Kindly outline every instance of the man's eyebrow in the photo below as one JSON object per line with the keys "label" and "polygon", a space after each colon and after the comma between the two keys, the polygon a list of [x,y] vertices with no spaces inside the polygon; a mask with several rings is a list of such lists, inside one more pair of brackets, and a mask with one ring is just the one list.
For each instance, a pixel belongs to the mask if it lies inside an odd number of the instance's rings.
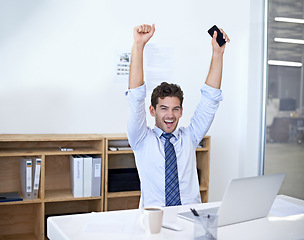
{"label": "man's eyebrow", "polygon": [[[169,108],[169,106],[163,105],[158,106],[161,108],[166,107],[164,108]],[[173,109],[177,108],[181,108],[182,107],[178,105],[174,107],[173,108]]]}

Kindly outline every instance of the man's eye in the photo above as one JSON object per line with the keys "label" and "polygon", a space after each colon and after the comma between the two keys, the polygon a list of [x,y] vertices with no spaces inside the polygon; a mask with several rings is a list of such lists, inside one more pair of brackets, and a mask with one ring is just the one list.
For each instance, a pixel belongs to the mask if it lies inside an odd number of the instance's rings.
{"label": "man's eye", "polygon": [[165,111],[167,109],[165,108],[161,108],[161,110]]}

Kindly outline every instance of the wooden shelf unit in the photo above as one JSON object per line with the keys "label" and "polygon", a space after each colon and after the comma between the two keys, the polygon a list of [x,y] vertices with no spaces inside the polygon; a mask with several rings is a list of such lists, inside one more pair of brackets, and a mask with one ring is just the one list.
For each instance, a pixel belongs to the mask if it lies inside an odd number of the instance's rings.
{"label": "wooden shelf unit", "polygon": [[209,190],[209,180],[210,160],[210,136],[205,136],[202,141],[201,144],[205,147],[200,147],[196,149],[197,166],[198,172],[199,183],[201,198],[202,202],[204,203],[208,202]]}
{"label": "wooden shelf unit", "polygon": [[[44,240],[46,235],[45,223],[47,216],[78,213],[82,212],[103,211],[104,173],[104,139],[102,135],[98,134],[37,134],[24,134],[20,135],[16,134],[2,134],[0,137],[0,192],[7,192],[18,191],[22,197],[19,168],[19,161],[20,157],[41,157],[41,166],[40,185],[38,195],[38,199],[13,202],[4,202],[0,203],[0,238],[9,239]],[[94,154],[102,157],[101,193],[101,197],[92,197],[74,198],[70,188],[70,165],[69,156],[75,154]],[[59,147],[64,147],[73,148],[73,151],[60,151]]]}
{"label": "wooden shelf unit", "polygon": [[[105,197],[104,204],[105,202],[104,211],[124,209],[138,208],[139,204],[140,195],[140,191],[112,192],[108,192],[108,169],[119,168],[135,168],[135,158],[132,150],[114,151],[110,151],[109,147],[115,146],[115,142],[119,144],[119,141],[126,143],[127,142],[127,138],[126,134],[108,134],[104,135],[105,139],[105,151],[104,149],[105,157]],[[202,202],[208,202],[209,186],[209,179],[210,157],[210,136],[205,136],[201,143],[204,146],[197,148],[196,152],[197,160],[197,165],[200,188],[200,191]]]}
{"label": "wooden shelf unit", "polygon": [[[41,164],[41,173],[38,199],[13,202],[6,202],[0,203],[0,239],[12,239],[33,240],[46,239],[46,227],[45,223],[47,216],[78,213],[105,211],[123,209],[138,208],[140,196],[140,191],[108,192],[108,169],[123,168],[135,168],[135,158],[132,150],[109,151],[108,147],[119,142],[127,142],[127,138],[126,134],[108,134],[104,135],[96,134],[54,134],[46,135],[24,134],[20,135],[12,134],[0,134],[0,192],[5,192],[18,191],[22,197],[20,182],[19,165],[19,157],[40,157],[42,161]],[[69,156],[76,154],[92,154],[102,156],[101,197],[92,197],[74,198],[70,189],[70,173]],[[204,147],[197,148],[197,167],[199,171],[200,193],[201,191],[202,202],[208,202],[209,184],[210,148],[210,137],[207,136],[203,139],[204,143]],[[75,149],[71,152],[61,152],[58,147],[67,147]]]}
{"label": "wooden shelf unit", "polygon": [[109,150],[109,147],[119,147],[123,146],[124,147],[128,146],[128,140],[126,134],[105,134],[105,151],[104,149],[105,157],[105,191],[104,195],[105,197],[104,204],[105,202],[104,209],[106,211],[126,209],[131,209],[138,208],[139,204],[140,195],[140,191],[111,192],[108,191],[109,168],[111,169],[136,168],[135,162],[135,158],[132,150],[121,150],[113,151]]}

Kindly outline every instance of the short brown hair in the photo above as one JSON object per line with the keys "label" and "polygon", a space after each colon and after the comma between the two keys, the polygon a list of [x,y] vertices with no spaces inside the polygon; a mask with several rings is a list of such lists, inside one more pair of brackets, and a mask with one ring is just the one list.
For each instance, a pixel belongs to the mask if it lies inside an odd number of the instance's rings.
{"label": "short brown hair", "polygon": [[170,84],[166,82],[163,82],[153,90],[151,97],[151,104],[156,110],[156,106],[158,103],[158,98],[164,99],[166,97],[178,97],[178,98],[180,101],[180,107],[182,107],[183,99],[183,92],[179,86],[175,84]]}

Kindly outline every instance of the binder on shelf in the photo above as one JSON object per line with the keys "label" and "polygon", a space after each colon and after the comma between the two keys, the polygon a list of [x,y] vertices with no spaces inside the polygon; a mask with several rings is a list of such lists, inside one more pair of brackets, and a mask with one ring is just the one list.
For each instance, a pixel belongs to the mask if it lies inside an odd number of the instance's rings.
{"label": "binder on shelf", "polygon": [[17,201],[21,201],[23,200],[20,196],[18,192],[6,192],[4,193],[0,193],[0,202],[6,202]]}
{"label": "binder on shelf", "polygon": [[20,158],[20,162],[19,160],[20,166],[20,172],[21,188],[24,200],[25,199],[32,199],[32,159],[28,158]]}
{"label": "binder on shelf", "polygon": [[71,186],[71,190],[74,197],[83,197],[83,157],[82,157],[78,155],[72,155],[74,156],[70,156],[70,168]]}
{"label": "binder on shelf", "polygon": [[32,184],[33,190],[32,200],[33,199],[37,199],[38,197],[39,184],[40,180],[41,164],[41,158],[33,158],[33,164],[32,168],[33,168],[32,174],[33,186]]}
{"label": "binder on shelf", "polygon": [[93,156],[92,161],[92,197],[96,197],[101,196],[101,165],[102,167],[101,159],[102,161],[101,157],[97,156]]}
{"label": "binder on shelf", "polygon": [[91,197],[92,195],[92,156],[86,155],[81,156],[83,157],[83,196],[86,197]]}

